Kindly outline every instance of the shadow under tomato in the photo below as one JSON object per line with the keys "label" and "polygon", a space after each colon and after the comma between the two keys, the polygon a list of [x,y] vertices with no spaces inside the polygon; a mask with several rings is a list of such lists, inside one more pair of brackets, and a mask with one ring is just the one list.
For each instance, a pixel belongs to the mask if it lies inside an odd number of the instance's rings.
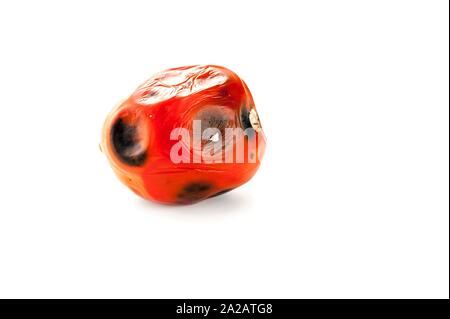
{"label": "shadow under tomato", "polygon": [[139,205],[140,205],[149,211],[149,213],[156,210],[163,211],[168,213],[201,215],[202,214],[228,214],[237,213],[243,210],[248,203],[249,198],[244,198],[244,195],[237,191],[233,191],[206,199],[193,204],[181,205],[168,205],[160,204],[138,197]]}

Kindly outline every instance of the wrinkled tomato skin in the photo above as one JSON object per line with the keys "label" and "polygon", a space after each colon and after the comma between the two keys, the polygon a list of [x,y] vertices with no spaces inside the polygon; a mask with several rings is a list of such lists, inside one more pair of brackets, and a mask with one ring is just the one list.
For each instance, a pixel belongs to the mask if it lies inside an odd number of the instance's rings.
{"label": "wrinkled tomato skin", "polygon": [[[122,182],[138,195],[156,202],[167,204],[189,204],[227,192],[247,182],[257,171],[265,149],[266,140],[262,129],[256,131],[244,139],[245,163],[206,163],[202,158],[200,163],[174,163],[170,156],[172,147],[179,141],[170,138],[171,132],[176,128],[187,128],[192,135],[192,120],[201,120],[203,130],[203,123],[216,125],[218,129],[238,127],[245,128],[250,120],[245,117],[253,108],[256,112],[253,99],[247,85],[233,72],[221,66],[205,65],[207,66],[193,66],[170,69],[159,73],[144,83],[129,97],[115,108],[108,116],[103,126],[101,148],[106,155],[115,173]],[[251,140],[257,141],[255,161],[248,161],[248,147]],[[192,157],[195,152],[191,143],[189,150]]]}

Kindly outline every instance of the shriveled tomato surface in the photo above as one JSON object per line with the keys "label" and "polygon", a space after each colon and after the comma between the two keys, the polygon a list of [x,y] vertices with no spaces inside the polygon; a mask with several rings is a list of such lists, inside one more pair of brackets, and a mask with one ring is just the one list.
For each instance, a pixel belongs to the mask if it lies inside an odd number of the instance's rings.
{"label": "shriveled tomato surface", "polygon": [[[168,204],[188,204],[227,192],[247,182],[257,171],[265,149],[265,137],[261,127],[252,96],[246,84],[233,72],[223,67],[210,65],[174,68],[158,73],[144,83],[127,99],[120,104],[108,115],[103,128],[101,148],[106,155],[114,171],[121,181],[137,194],[147,199]],[[242,144],[238,145],[238,137],[227,135],[232,128],[236,131],[246,130],[242,140]],[[201,141],[194,139],[196,127],[200,127]]]}

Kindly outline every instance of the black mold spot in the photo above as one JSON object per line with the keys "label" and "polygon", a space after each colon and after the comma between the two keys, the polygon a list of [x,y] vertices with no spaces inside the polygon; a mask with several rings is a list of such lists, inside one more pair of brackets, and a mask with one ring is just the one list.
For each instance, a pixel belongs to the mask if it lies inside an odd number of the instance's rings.
{"label": "black mold spot", "polygon": [[241,110],[240,118],[242,126],[244,130],[249,128],[253,128],[251,124],[249,116],[250,112],[247,108],[243,107]]}
{"label": "black mold spot", "polygon": [[211,111],[207,111],[203,112],[199,118],[202,122],[202,127],[207,128],[216,128],[220,130],[222,130],[227,127],[230,119],[219,112],[215,111],[217,110],[213,110]]}
{"label": "black mold spot", "polygon": [[255,134],[254,133],[254,129],[251,123],[249,115],[250,115],[250,111],[248,108],[244,107],[242,107],[240,113],[240,119],[243,130],[247,130],[247,136],[248,138],[252,138]]}
{"label": "black mold spot", "polygon": [[118,119],[111,129],[111,139],[113,147],[119,159],[125,163],[132,166],[139,166],[143,165],[147,157],[147,153],[145,150],[140,152],[136,153],[135,149],[139,149],[139,143],[137,135],[137,130],[135,126],[124,123],[123,119]]}
{"label": "black mold spot", "polygon": [[202,182],[196,182],[187,185],[183,188],[177,196],[179,204],[180,203],[189,203],[197,201],[202,199],[206,197],[207,192],[212,188],[211,184]]}
{"label": "black mold spot", "polygon": [[[203,110],[198,113],[196,119],[201,121],[201,126],[203,130],[207,128],[214,128],[220,131],[222,138],[225,138],[226,128],[232,127],[232,120],[229,115],[228,115],[219,109],[214,108],[209,110]],[[208,143],[211,141],[206,140],[202,140],[203,145]]]}

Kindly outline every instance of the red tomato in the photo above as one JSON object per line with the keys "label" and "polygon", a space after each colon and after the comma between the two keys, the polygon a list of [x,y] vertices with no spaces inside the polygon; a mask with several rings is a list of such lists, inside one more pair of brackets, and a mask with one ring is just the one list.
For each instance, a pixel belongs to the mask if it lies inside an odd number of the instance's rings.
{"label": "red tomato", "polygon": [[134,93],[111,112],[104,123],[101,147],[108,159],[114,171],[121,181],[136,193],[144,198],[167,204],[186,204],[195,202],[230,191],[246,182],[256,173],[265,149],[265,139],[250,91],[244,82],[233,72],[221,66],[206,65],[175,68],[158,73],[140,86]]}

